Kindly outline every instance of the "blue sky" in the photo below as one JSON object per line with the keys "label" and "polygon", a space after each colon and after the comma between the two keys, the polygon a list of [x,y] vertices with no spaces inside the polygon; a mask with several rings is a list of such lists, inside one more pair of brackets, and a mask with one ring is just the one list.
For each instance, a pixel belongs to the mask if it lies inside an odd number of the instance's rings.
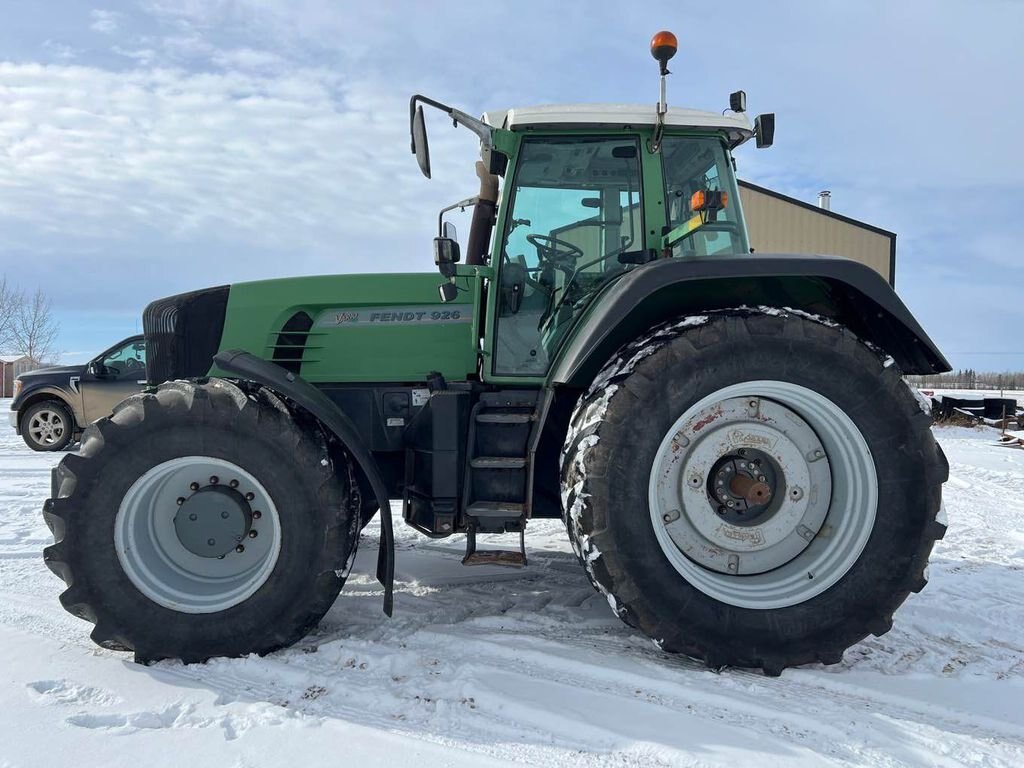
{"label": "blue sky", "polygon": [[668,95],[671,104],[721,110],[731,90],[744,88],[752,112],[777,112],[776,146],[766,152],[744,146],[737,154],[741,177],[811,202],[822,187],[833,191],[833,210],[899,233],[897,290],[956,366],[991,370],[1024,369],[1024,152],[1014,135],[1024,121],[1019,79],[1024,75],[1024,2],[1000,2],[651,2],[629,7],[609,2],[425,3],[343,3],[324,0],[216,0],[24,3],[4,0],[0,9],[0,272],[29,291],[40,285],[51,295],[62,324],[61,345],[67,360],[82,360],[138,328],[141,309],[153,298],[202,286],[293,274],[431,270],[430,244],[439,207],[475,192],[473,136],[431,123],[434,181],[422,179],[407,148],[408,95],[420,91],[474,113],[515,105],[567,102],[654,102],[657,94],[656,67],[646,49],[652,32],[669,27],[681,40]]}

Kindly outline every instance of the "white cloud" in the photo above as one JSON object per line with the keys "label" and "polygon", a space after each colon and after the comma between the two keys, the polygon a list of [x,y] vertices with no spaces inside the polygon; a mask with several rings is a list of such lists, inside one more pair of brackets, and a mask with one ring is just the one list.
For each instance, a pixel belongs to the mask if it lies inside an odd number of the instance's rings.
{"label": "white cloud", "polygon": [[122,16],[120,13],[112,11],[100,9],[94,9],[89,13],[92,20],[90,27],[93,31],[103,34],[112,34],[118,30]]}
{"label": "white cloud", "polygon": [[61,62],[69,62],[73,60],[77,57],[77,51],[73,47],[66,43],[56,40],[48,39],[43,42],[43,49],[54,58]]}
{"label": "white cloud", "polygon": [[[97,278],[123,284],[132,252],[122,254],[125,245],[148,241],[178,245],[172,262],[147,261],[191,274],[210,267],[210,251],[250,249],[254,254],[242,263],[217,265],[224,280],[305,271],[425,268],[434,214],[444,201],[466,195],[457,182],[472,178],[475,141],[469,132],[446,130],[439,119],[431,138],[437,168],[448,162],[462,171],[432,185],[423,180],[408,150],[406,94],[388,95],[379,83],[320,69],[292,69],[283,73],[199,72],[160,68],[115,72],[92,67],[0,63],[0,187],[3,191],[0,226],[21,236],[21,248],[49,252],[46,268],[65,273],[56,279],[68,281],[84,259],[96,264]],[[423,242],[422,253],[409,248],[411,242]]]}

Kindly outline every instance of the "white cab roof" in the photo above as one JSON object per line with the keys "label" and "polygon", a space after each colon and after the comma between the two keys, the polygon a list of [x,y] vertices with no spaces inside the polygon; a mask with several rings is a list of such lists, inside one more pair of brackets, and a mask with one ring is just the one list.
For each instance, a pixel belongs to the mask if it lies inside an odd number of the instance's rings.
{"label": "white cab roof", "polygon": [[[571,104],[524,107],[484,113],[483,120],[490,126],[512,130],[530,126],[541,127],[596,127],[617,128],[654,125],[657,117],[656,105],[598,104]],[[703,128],[724,130],[728,133],[730,144],[734,147],[753,136],[753,129],[745,114],[730,113],[726,114],[670,106],[665,121],[667,127]]]}

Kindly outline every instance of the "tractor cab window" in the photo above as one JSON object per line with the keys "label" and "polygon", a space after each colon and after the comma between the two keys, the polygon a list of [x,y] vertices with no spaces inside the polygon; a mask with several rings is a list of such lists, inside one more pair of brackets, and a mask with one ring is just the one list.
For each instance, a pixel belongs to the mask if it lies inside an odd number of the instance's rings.
{"label": "tractor cab window", "polygon": [[628,256],[644,247],[640,187],[639,141],[631,138],[562,137],[529,138],[523,142],[512,190],[512,206],[502,239],[494,373],[506,375],[545,374],[551,357],[572,320],[605,282],[638,261]]}
{"label": "tractor cab window", "polygon": [[[686,232],[672,247],[672,256],[707,256],[748,252],[747,240],[739,210],[739,198],[731,163],[725,148],[719,140],[711,137],[668,137],[663,140],[662,150],[670,228],[677,233],[682,226]],[[725,207],[714,211],[694,210],[694,193],[701,192],[725,192],[726,198]]]}

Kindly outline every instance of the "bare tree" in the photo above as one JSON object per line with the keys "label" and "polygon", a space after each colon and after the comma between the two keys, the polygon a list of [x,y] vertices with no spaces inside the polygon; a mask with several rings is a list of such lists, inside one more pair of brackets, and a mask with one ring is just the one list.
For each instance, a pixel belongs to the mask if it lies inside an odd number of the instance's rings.
{"label": "bare tree", "polygon": [[23,301],[23,295],[11,285],[7,281],[6,275],[0,275],[0,353],[4,353],[12,350],[14,345],[14,329],[20,305]]}
{"label": "bare tree", "polygon": [[30,298],[25,297],[16,311],[13,327],[14,351],[25,355],[38,364],[50,363],[56,359],[58,352],[56,345],[59,329],[59,325],[53,316],[50,301],[40,288]]}

